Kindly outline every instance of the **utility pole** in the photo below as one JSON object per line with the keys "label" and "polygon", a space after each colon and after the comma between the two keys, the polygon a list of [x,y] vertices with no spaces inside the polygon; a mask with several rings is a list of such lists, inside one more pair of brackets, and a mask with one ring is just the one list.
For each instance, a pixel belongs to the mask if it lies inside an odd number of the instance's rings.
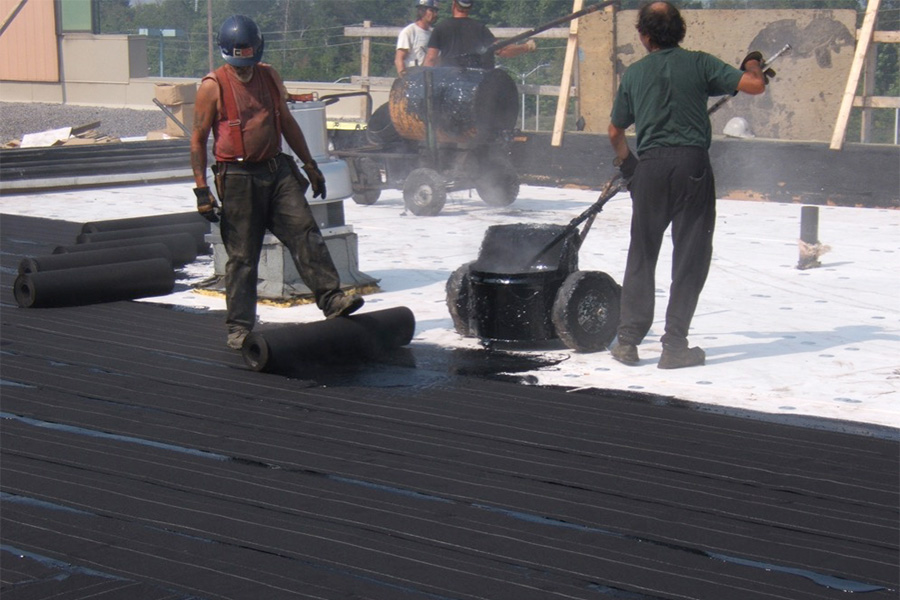
{"label": "utility pole", "polygon": [[207,23],[208,45],[208,52],[209,72],[214,71],[213,48],[214,44],[213,39],[212,12],[212,0],[207,0]]}

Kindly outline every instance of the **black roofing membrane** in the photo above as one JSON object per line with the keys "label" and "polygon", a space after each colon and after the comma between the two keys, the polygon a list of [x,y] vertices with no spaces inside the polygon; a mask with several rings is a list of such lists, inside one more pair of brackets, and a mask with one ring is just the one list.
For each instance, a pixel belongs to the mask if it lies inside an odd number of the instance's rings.
{"label": "black roofing membrane", "polygon": [[504,381],[492,376],[516,361],[507,354],[452,353],[413,345],[399,356],[304,378],[258,373],[246,368],[239,353],[225,349],[223,314],[186,312],[148,303],[118,302],[49,309],[16,308],[11,285],[21,256],[38,255],[80,230],[79,224],[3,216],[0,291],[0,592],[4,598],[223,598],[520,599],[589,598],[816,599],[847,598],[849,591],[866,598],[897,598],[899,563],[900,449],[896,440],[696,411],[676,403],[637,401],[619,394],[575,393]]}

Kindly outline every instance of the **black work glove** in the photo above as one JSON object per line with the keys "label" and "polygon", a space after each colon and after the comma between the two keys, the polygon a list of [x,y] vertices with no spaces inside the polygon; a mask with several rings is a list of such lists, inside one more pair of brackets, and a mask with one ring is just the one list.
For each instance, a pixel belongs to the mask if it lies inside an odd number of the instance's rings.
{"label": "black work glove", "polygon": [[614,166],[618,168],[623,178],[627,183],[632,178],[639,161],[635,155],[629,150],[628,156],[624,160],[617,157],[614,161]]}
{"label": "black work glove", "polygon": [[762,53],[758,51],[752,51],[746,55],[741,64],[740,69],[745,72],[747,62],[754,60],[758,61],[762,69],[763,67],[763,73],[765,84],[768,85],[770,78],[774,78],[776,76],[776,72],[771,68],[765,68],[765,62]]}
{"label": "black work glove", "polygon": [[209,187],[195,187],[193,190],[197,200],[197,209],[199,213],[211,223],[219,223],[219,217],[220,207],[215,198],[212,194]]}
{"label": "black work glove", "polygon": [[325,179],[315,160],[311,160],[302,166],[302,167],[311,185],[313,193],[313,198],[320,197],[324,200],[326,199],[326,184]]}

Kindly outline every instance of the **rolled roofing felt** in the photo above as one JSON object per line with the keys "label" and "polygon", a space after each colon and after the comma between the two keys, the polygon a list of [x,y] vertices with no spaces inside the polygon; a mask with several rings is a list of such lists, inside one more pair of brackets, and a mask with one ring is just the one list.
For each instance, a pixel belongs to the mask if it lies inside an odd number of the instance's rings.
{"label": "rolled roofing felt", "polygon": [[405,306],[310,323],[286,325],[264,331],[250,333],[243,345],[242,354],[246,364],[255,371],[274,372],[295,370],[306,365],[341,364],[369,359],[409,344],[415,331],[415,318],[411,310]]}
{"label": "rolled roofing felt", "polygon": [[189,233],[178,233],[165,235],[136,238],[62,246],[57,246],[51,254],[59,254],[90,251],[113,248],[117,248],[155,243],[162,243],[168,247],[172,254],[172,262],[177,268],[195,260],[197,256],[197,245],[195,240]]}
{"label": "rolled roofing felt", "polygon": [[88,222],[83,225],[81,233],[91,233],[159,226],[174,225],[172,224],[202,222],[209,228],[209,223],[195,211],[189,212],[147,216]]}
{"label": "rolled roofing felt", "polygon": [[195,241],[198,254],[207,253],[209,246],[204,237],[210,231],[209,222],[204,220],[202,222],[173,224],[161,226],[145,227],[130,229],[122,229],[79,234],[76,241],[80,244],[101,242],[124,239],[130,239],[182,233],[190,234]]}
{"label": "rolled roofing felt", "polygon": [[155,258],[165,258],[172,266],[173,259],[171,250],[164,244],[156,243],[86,251],[81,252],[54,254],[43,256],[26,258],[21,260],[18,269],[18,274],[24,274],[72,268],[125,262]]}
{"label": "rolled roofing felt", "polygon": [[19,306],[25,308],[73,306],[170,294],[175,285],[175,274],[169,262],[164,257],[129,262],[82,267],[18,275],[14,283],[14,295]]}

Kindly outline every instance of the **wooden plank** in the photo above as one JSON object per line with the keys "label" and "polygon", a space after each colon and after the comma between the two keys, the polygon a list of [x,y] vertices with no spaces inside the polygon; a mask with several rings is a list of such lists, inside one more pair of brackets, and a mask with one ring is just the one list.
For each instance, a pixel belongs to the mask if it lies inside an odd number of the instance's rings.
{"label": "wooden plank", "polygon": [[[369,76],[370,70],[371,44],[371,37],[366,35],[363,39],[361,51],[361,77],[365,78]],[[364,21],[363,29],[370,29],[371,21]]]}
{"label": "wooden plank", "polygon": [[881,0],[869,0],[853,60],[838,115],[830,146],[831,150],[840,150],[843,146],[846,130],[857,89],[864,66],[866,57],[871,43],[878,10]]}
{"label": "wooden plank", "polygon": [[855,97],[853,103],[853,107],[869,108],[900,109],[900,97],[892,96],[868,96],[864,97]]}
{"label": "wooden plank", "polygon": [[[570,22],[569,33],[560,86],[560,90],[551,141],[553,148],[561,145],[569,97],[570,86],[577,52],[578,38],[578,18]],[[584,0],[574,0],[572,12],[576,12],[582,9]]]}
{"label": "wooden plank", "polygon": [[900,31],[894,31],[878,30],[873,33],[873,42],[878,43],[900,43]]}
{"label": "wooden plank", "polygon": [[[351,26],[343,28],[343,35],[347,37],[384,37],[396,39],[403,27],[377,26],[369,27]],[[531,30],[531,28],[497,27],[489,27],[492,33],[499,39],[504,39],[513,37],[524,33]],[[564,39],[569,37],[569,29],[560,27],[549,29],[534,35],[533,38],[554,39]]]}

